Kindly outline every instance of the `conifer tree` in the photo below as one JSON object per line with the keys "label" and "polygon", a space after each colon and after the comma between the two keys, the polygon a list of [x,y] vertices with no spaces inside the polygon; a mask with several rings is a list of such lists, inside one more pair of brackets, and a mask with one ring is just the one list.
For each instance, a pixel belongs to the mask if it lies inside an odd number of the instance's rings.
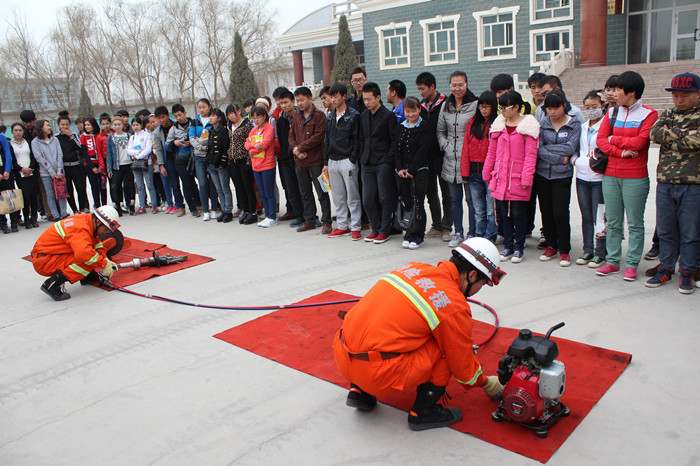
{"label": "conifer tree", "polygon": [[95,117],[95,113],[89,96],[84,86],[81,86],[81,90],[79,99],[78,114],[79,117]]}
{"label": "conifer tree", "polygon": [[340,16],[339,23],[339,39],[335,49],[334,66],[332,71],[329,86],[337,82],[341,82],[346,85],[349,94],[353,88],[350,81],[352,70],[358,66],[357,58],[355,53],[355,49],[349,29],[347,19],[344,14]]}
{"label": "conifer tree", "polygon": [[236,31],[234,39],[234,43],[233,60],[231,65],[230,78],[227,95],[228,102],[242,105],[243,101],[249,98],[256,99],[259,95],[259,90],[252,71],[249,67],[248,63],[248,59],[245,54],[242,41],[240,34]]}

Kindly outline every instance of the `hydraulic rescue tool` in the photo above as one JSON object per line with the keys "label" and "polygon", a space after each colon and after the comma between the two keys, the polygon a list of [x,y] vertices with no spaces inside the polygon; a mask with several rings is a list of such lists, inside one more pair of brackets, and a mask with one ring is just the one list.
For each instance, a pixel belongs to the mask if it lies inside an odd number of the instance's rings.
{"label": "hydraulic rescue tool", "polygon": [[564,326],[564,321],[547,330],[546,337],[536,336],[528,329],[521,329],[518,336],[511,344],[506,355],[500,359],[498,371],[499,381],[505,386],[503,397],[496,411],[491,414],[494,422],[508,421],[517,423],[534,431],[538,438],[546,438],[550,427],[559,419],[570,414],[570,409],[559,401],[565,389],[566,377],[564,363],[554,359],[559,355],[557,343],[550,339],[552,332]]}
{"label": "hydraulic rescue tool", "polygon": [[153,251],[153,256],[149,258],[137,258],[129,262],[117,264],[116,270],[128,268],[138,269],[142,267],[160,267],[183,262],[183,261],[187,260],[187,255],[173,256],[168,253],[166,256],[162,256],[158,255],[157,251]]}

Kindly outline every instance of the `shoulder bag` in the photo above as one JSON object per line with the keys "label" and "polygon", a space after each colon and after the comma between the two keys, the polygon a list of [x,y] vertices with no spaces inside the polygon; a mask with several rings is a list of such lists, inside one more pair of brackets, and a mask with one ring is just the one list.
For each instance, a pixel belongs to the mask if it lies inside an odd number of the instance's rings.
{"label": "shoulder bag", "polygon": [[[595,172],[600,174],[604,174],[606,170],[609,156],[603,152],[603,151],[596,147],[593,155],[589,159],[589,164],[591,169]],[[611,130],[611,134],[612,134],[619,111],[619,107],[616,107],[613,112],[611,118],[610,122]]]}

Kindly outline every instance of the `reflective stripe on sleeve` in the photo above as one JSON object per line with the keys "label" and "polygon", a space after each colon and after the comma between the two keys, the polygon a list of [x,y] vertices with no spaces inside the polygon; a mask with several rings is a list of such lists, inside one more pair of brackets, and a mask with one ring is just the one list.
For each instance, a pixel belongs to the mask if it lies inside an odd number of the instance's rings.
{"label": "reflective stripe on sleeve", "polygon": [[78,273],[84,276],[86,276],[90,273],[81,267],[75,264],[71,264],[70,266],[69,264],[69,268]]}
{"label": "reflective stripe on sleeve", "polygon": [[55,224],[54,222],[54,227],[58,233],[62,238],[65,238],[65,233],[60,222],[56,222]]}
{"label": "reflective stripe on sleeve", "polygon": [[483,372],[481,366],[479,365],[478,369],[473,377],[469,381],[465,382],[458,379],[456,379],[458,382],[464,385],[470,385],[470,386],[474,385],[477,381],[479,377]]}
{"label": "reflective stripe on sleeve", "polygon": [[86,265],[90,265],[96,262],[99,258],[99,253],[96,252],[89,260],[85,262]]}
{"label": "reflective stripe on sleeve", "polygon": [[100,248],[104,248],[104,246],[102,242],[100,242],[95,245],[95,249]]}
{"label": "reflective stripe on sleeve", "polygon": [[382,278],[382,279],[394,287],[410,300],[417,308],[421,313],[427,322],[431,330],[434,330],[440,322],[432,306],[409,284],[395,275],[390,274]]}

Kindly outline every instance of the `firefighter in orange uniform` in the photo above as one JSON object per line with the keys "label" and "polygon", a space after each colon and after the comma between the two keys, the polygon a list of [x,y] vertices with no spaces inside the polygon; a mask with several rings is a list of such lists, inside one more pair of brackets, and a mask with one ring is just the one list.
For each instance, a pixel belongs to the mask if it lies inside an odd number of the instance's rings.
{"label": "firefighter in orange uniform", "polygon": [[119,229],[118,212],[111,206],[100,206],[91,214],[74,215],[53,224],[42,233],[31,252],[33,265],[38,274],[50,277],[42,284],[41,289],[56,301],[69,299],[70,295],[65,290],[65,282],[75,283],[80,279],[82,284],[98,279],[96,270],[102,270],[101,274],[109,278],[113,273],[116,265],[105,256],[108,250],[117,243],[111,237],[103,243],[98,236]]}
{"label": "firefighter in orange uniform", "polygon": [[470,238],[453,250],[452,258],[435,266],[419,263],[409,263],[395,270],[379,281],[345,316],[343,325],[336,335],[333,345],[336,363],[341,373],[352,385],[345,404],[363,411],[371,411],[376,405],[376,395],[385,395],[417,385],[416,399],[408,417],[409,429],[420,430],[450,425],[462,419],[461,411],[454,407],[446,409],[438,403],[452,375],[466,388],[481,387],[492,400],[498,398],[504,389],[496,376],[485,376],[473,350],[471,311],[465,298],[479,291],[484,284],[496,285],[505,273],[498,268],[499,256],[497,248],[485,238]]}

